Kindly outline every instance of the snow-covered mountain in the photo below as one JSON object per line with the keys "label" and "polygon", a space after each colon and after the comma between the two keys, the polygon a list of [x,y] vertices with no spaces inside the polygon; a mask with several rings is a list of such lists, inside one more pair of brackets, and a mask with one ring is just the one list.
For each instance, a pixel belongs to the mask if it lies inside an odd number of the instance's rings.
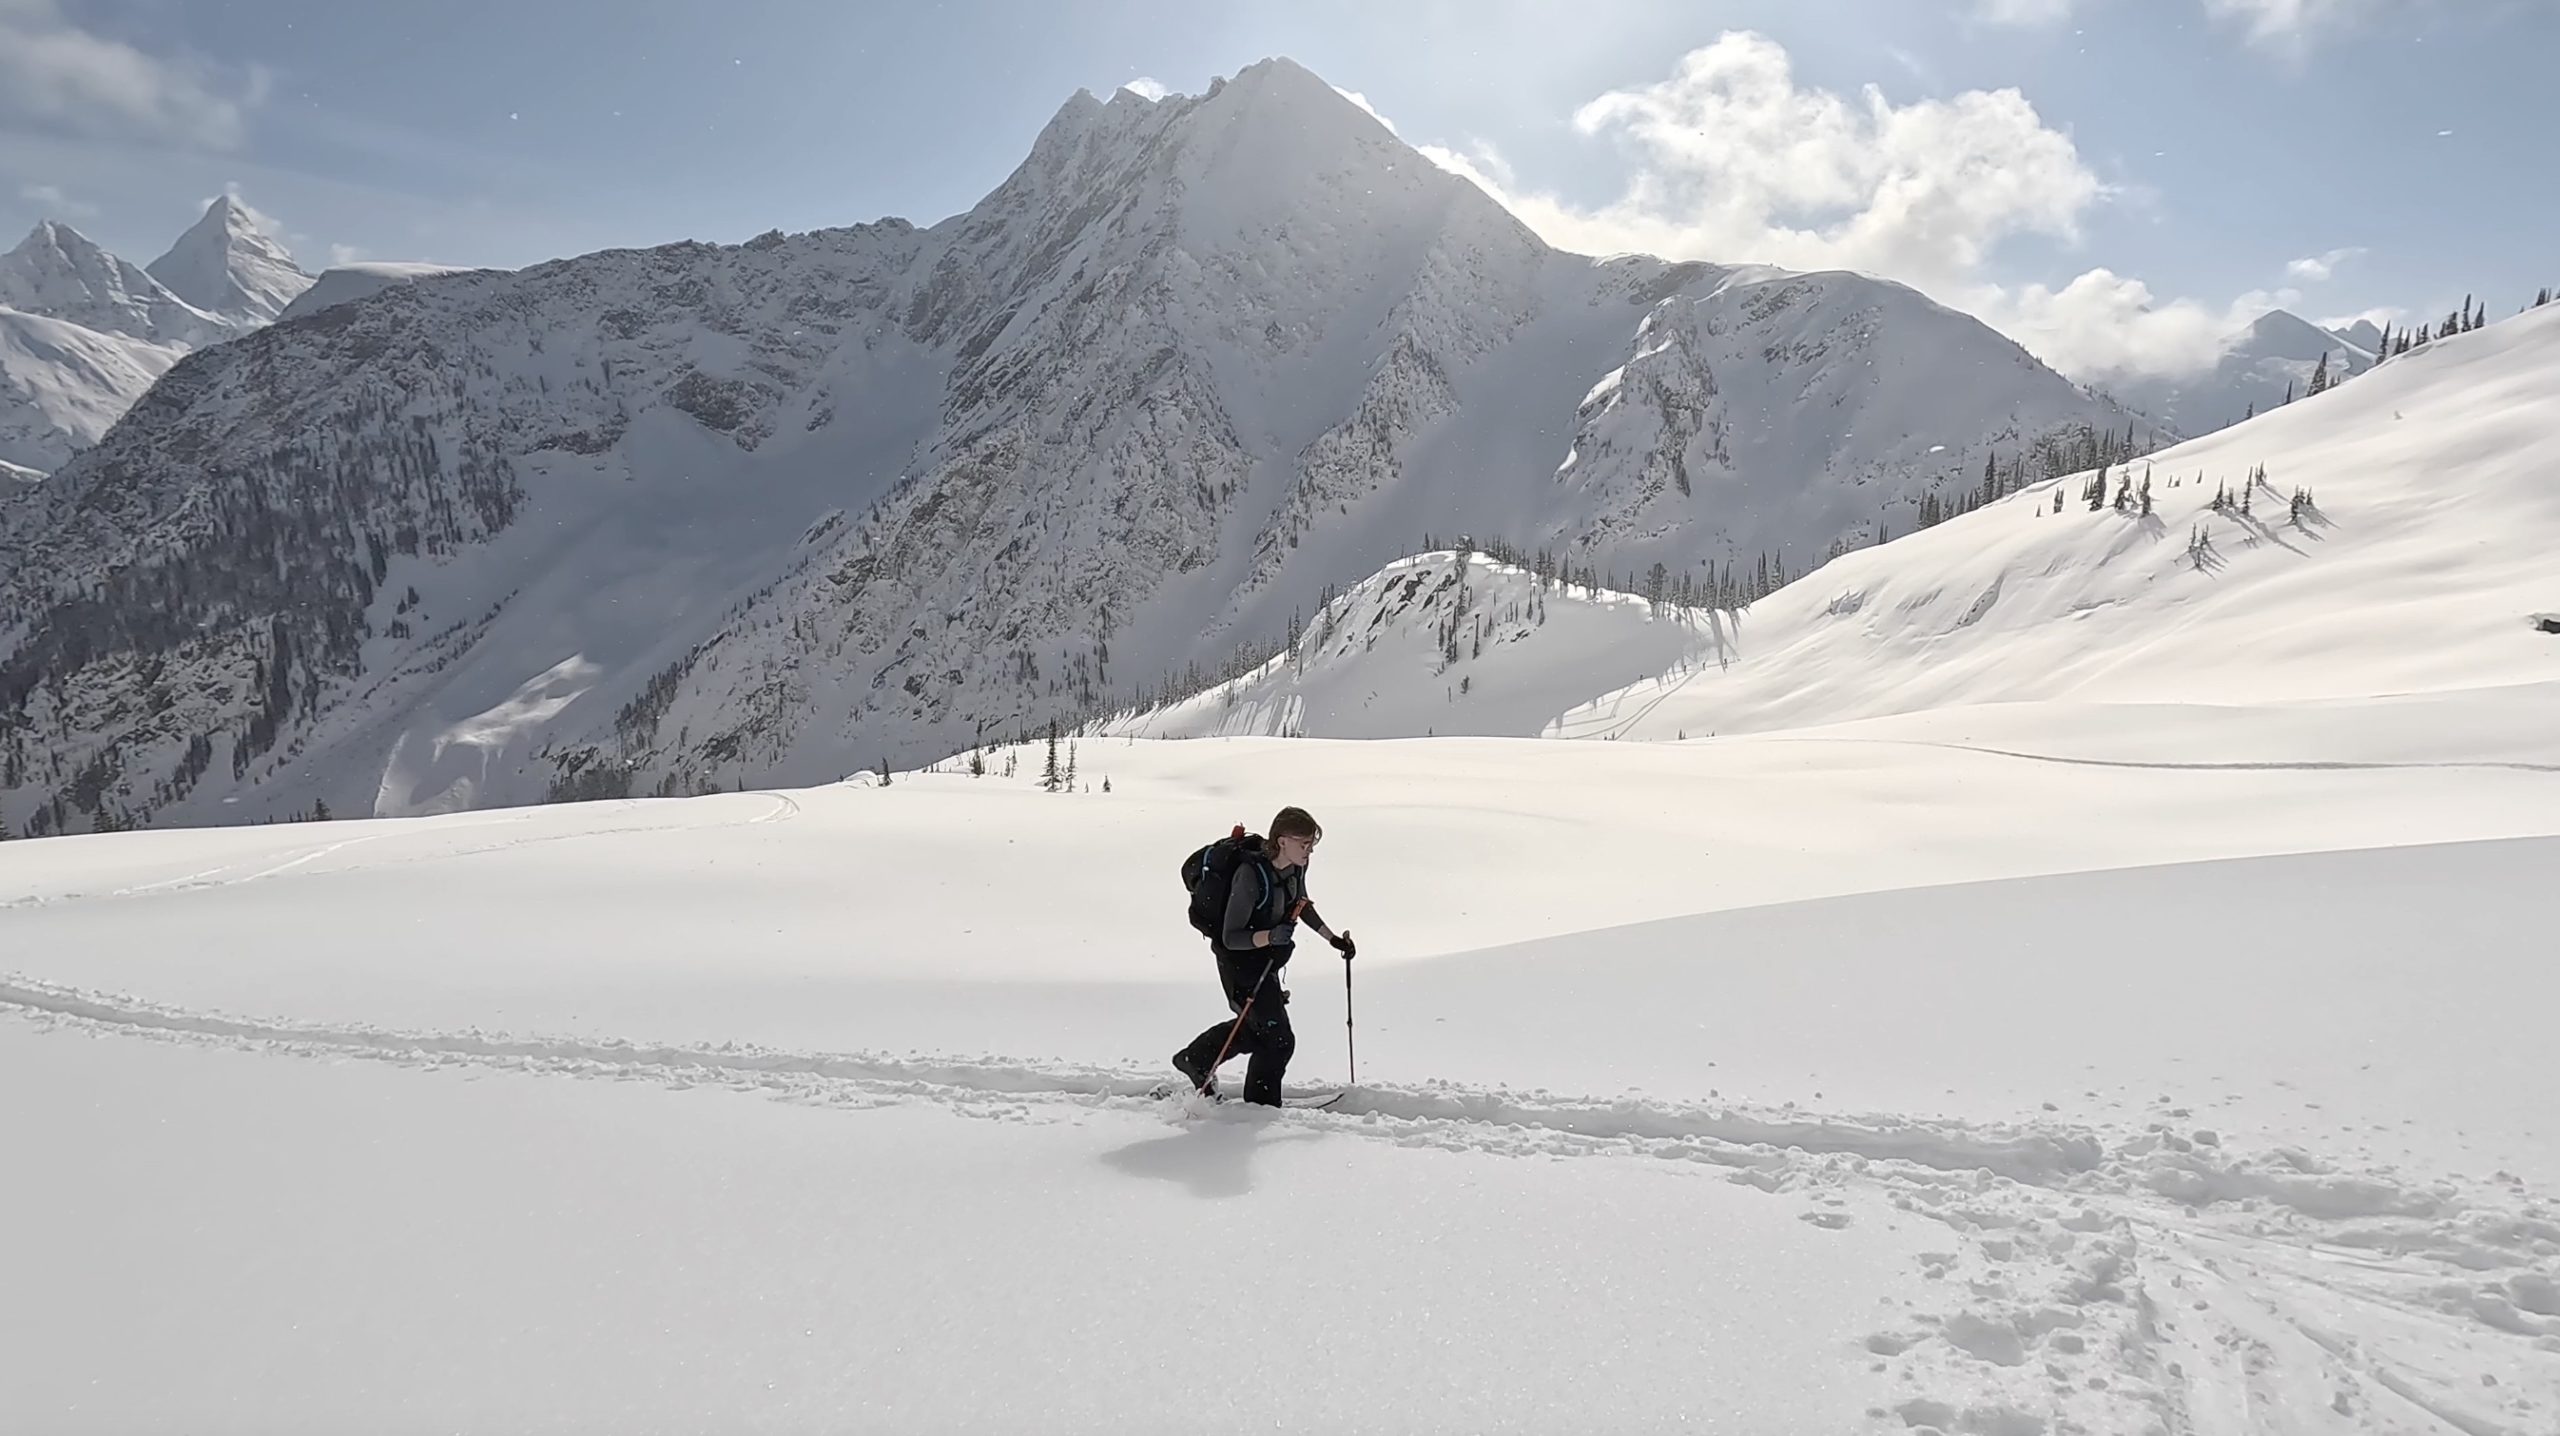
{"label": "snow-covered mountain", "polygon": [[244,333],[277,317],[267,301],[311,283],[234,202],[224,197],[149,271],[121,259],[68,225],[45,220],[0,259],[0,461],[49,472],[98,439],[179,357],[192,349]]}
{"label": "snow-covered mountain", "polygon": [[44,220],[0,259],[0,306],[109,334],[168,345],[188,346],[221,336],[231,327],[225,320],[180,298],[147,272],[114,255],[69,225]]}
{"label": "snow-covered mountain", "polygon": [[226,195],[213,200],[204,214],[163,255],[148,266],[148,272],[172,292],[197,308],[224,316],[241,328],[273,322],[313,281],[274,238],[266,233],[244,206]]}
{"label": "snow-covered mountain", "polygon": [[[1781,730],[1948,709],[1941,727],[1983,735],[2011,724],[1981,704],[2299,704],[2293,736],[2337,726],[2321,705],[2380,694],[2479,733],[2504,758],[2538,756],[2560,711],[2560,643],[2533,620],[2560,607],[2546,555],[2560,539],[2560,503],[2541,479],[2560,428],[2560,311],[2536,311],[2397,359],[2369,379],[2158,454],[2115,475],[2107,506],[2093,512],[2079,495],[2089,475],[2065,475],[1921,533],[1846,555],[1745,608],[1682,607],[1445,553],[1391,567],[1311,613],[1298,643],[1251,673],[1184,701],[1100,724],[1109,736],[1283,735],[1334,738],[1468,734],[1664,739]],[[2468,694],[2547,694],[2502,717],[2469,711]],[[2125,477],[2150,482],[2150,512],[2111,504]]]}
{"label": "snow-covered mountain", "polygon": [[2203,374],[2181,378],[2152,377],[2111,382],[2107,387],[2118,399],[2183,435],[2205,435],[2284,404],[2289,396],[2306,397],[2324,361],[2329,380],[2342,381],[2375,367],[2381,334],[2368,322],[2344,332],[2327,330],[2281,308],[2267,313],[2230,338],[2215,367]]}
{"label": "snow-covered mountain", "polygon": [[1699,568],[1776,552],[1799,571],[1839,546],[1901,529],[1930,489],[2069,466],[2061,456],[2140,427],[1982,325],[1872,278],[1563,255],[1298,65],[1268,60],[1195,97],[1075,96],[981,205],[928,230],[900,220],[724,247],[689,243],[399,287],[189,358],[100,446],[0,515],[0,710],[21,724],[9,803],[64,825],[251,817],[309,807],[397,814],[512,801],[826,778],[884,761],[916,761],[1191,683],[1281,639],[1294,616],[1446,532],[1495,537],[1594,569]]}

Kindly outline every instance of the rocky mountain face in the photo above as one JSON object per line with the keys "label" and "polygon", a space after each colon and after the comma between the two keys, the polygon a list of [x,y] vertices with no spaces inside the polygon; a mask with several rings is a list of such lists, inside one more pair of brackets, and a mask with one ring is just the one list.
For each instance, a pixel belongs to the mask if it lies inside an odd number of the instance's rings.
{"label": "rocky mountain face", "polygon": [[1077,96],[1045,127],[1022,166],[972,211],[925,230],[899,220],[723,247],[691,243],[399,285],[186,357],[99,446],[0,505],[0,817],[39,830],[328,812],[402,814],[500,803],[824,780],[1195,688],[1270,653],[1319,598],[1424,547],[1425,534],[1471,533],[1597,570],[1692,569],[1778,552],[1797,569],[1907,523],[1923,496],[2136,425],[1973,320],[1876,279],[1564,255],[1295,64],[1268,60],[1195,97]]}

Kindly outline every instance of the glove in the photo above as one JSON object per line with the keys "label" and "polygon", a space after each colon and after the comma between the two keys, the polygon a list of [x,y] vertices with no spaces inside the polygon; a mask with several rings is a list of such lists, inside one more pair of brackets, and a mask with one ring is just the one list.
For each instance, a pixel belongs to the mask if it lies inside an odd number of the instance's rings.
{"label": "glove", "polygon": [[1275,948],[1292,944],[1297,925],[1295,921],[1285,920],[1276,924],[1268,930],[1267,946]]}
{"label": "glove", "polygon": [[1345,932],[1333,938],[1333,945],[1346,962],[1356,957],[1356,946],[1349,933]]}

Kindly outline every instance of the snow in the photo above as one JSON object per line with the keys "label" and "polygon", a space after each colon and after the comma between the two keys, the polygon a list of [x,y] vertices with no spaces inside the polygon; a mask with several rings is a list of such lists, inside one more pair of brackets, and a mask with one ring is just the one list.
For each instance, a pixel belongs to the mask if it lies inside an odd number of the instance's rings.
{"label": "snow", "polygon": [[325,270],[278,314],[276,322],[290,322],[331,307],[364,299],[393,286],[446,275],[473,272],[465,268],[417,262],[366,261],[335,265]]}
{"label": "snow", "polygon": [[0,307],[0,463],[46,473],[66,463],[74,452],[95,442],[186,351],[182,345],[158,343]]}
{"label": "snow", "polygon": [[[2559,1407],[2560,1133],[2549,1124],[2545,1025],[2560,983],[2536,949],[2538,878],[2560,854],[2560,772],[2272,767],[2188,735],[2189,769],[2075,766],[1889,742],[1088,741],[1077,750],[1087,793],[1044,795],[1030,778],[918,773],[809,790],[329,824],[123,834],[0,845],[11,970],[0,978],[0,1104],[33,1181],[0,1191],[0,1222],[51,1236],[21,1253],[6,1400],[49,1424],[345,1425],[359,1411],[417,1426],[754,1423],[1151,1431],[1228,1417],[1291,1430],[1652,1428],[1711,1411],[1727,1430],[1806,1432],[2033,1420],[2129,1431],[2228,1406],[2271,1433],[2410,1431],[2429,1408],[2483,1430],[2546,1431]],[[1266,1115],[1145,1096],[1217,1004],[1167,875],[1188,841],[1286,800],[1328,823],[1313,887],[1330,921],[1356,930],[1359,1088],[1331,1112]],[[1344,1080],[1339,973],[1321,951],[1296,964],[1297,1086]],[[1024,863],[1072,905],[987,901]],[[2074,725],[2140,750],[2150,714]]]}
{"label": "snow", "polygon": [[[2025,495],[1831,564],[1738,617],[1690,615],[1450,553],[1403,560],[1312,616],[1299,648],[1217,692],[1067,742],[1075,792],[1041,792],[1039,747],[799,790],[0,843],[0,1116],[32,1181],[0,1185],[0,1224],[20,1233],[0,1402],[47,1425],[764,1425],[1156,1431],[1227,1419],[1287,1430],[1727,1429],[1737,1431],[2549,1432],[2560,1421],[2560,1130],[2552,1121],[2544,879],[2560,856],[2560,647],[2538,630],[2554,501],[2536,490],[2560,331],[2547,315],[2492,327],[2159,461],[2315,485],[2317,520],[2219,519],[2218,567],[2186,559],[2194,495],[2155,484],[2156,525]],[[1328,826],[1311,885],[1326,918],[1362,943],[1349,973],[1316,948],[1292,967],[1298,1086],[1357,1085],[1331,1110],[1264,1113],[1155,1096],[1172,1050],[1222,1011],[1169,879],[1181,852],[1290,802]],[[594,676],[570,654],[433,731],[478,762]],[[448,763],[401,788],[416,803],[471,767]]]}
{"label": "snow", "polygon": [[[1045,200],[1074,166],[1202,162],[1184,143],[1274,145],[1303,111],[1332,154],[1394,152],[1274,65],[1192,100],[1072,103],[981,216],[724,251],[671,250],[406,286],[250,340],[279,374],[447,308],[526,303],[515,330],[475,329],[482,401],[551,436],[605,421],[591,360],[667,387],[798,368],[797,387],[747,403],[757,458],[672,405],[639,410],[613,446],[527,449],[527,522],[392,564],[377,591],[434,640],[368,639],[374,685],[278,754],[279,780],[412,815],[0,842],[0,1228],[16,1236],[0,1323],[0,1410],[38,1430],[211,1429],[1648,1430],[2539,1436],[2560,1429],[2560,1125],[2553,1122],[2547,880],[2560,855],[2560,641],[2553,640],[2560,311],[2498,323],[2155,458],[2152,515],[2089,511],[2072,476],[1833,562],[1739,614],[1690,612],[1456,553],[1376,555],[1398,528],[1557,512],[1610,521],[1637,555],[1666,504],[1662,435],[1800,382],[1849,402],[1835,341],[1900,299],[1832,277],[1585,264],[1466,217],[1425,174],[1378,200],[1399,235],[1361,250],[1274,247],[1250,191],[1208,194],[1150,281],[1045,312],[1001,281],[1123,252]],[[1139,595],[1160,625],[1304,614],[1300,643],[1216,690],[1067,737],[1073,792],[1043,793],[1039,744],[822,784],[532,808],[485,806],[678,654],[727,668],[669,702],[667,727],[783,748],[737,714],[755,704],[819,715],[804,769],[876,739],[838,694],[993,638],[1011,621]],[[1290,971],[1299,1090],[1352,1085],[1332,1109],[1267,1113],[1155,1095],[1171,1051],[1224,1011],[1171,879],[1185,850],[1289,802],[1325,823],[1313,896],[1362,946],[1351,969],[1313,945]],[[1186,264],[1237,303],[1184,345],[1118,354],[1169,387],[1108,422],[1065,489],[932,426],[952,386],[981,386],[975,421],[1064,442],[1087,374],[1004,375],[1078,346],[1102,312],[1203,320]],[[161,437],[129,425],[7,508],[0,554],[74,532],[99,564],[164,539],[134,515]],[[846,291],[919,272],[912,331],[861,313],[801,349],[745,340],[814,275]],[[1258,494],[1251,527],[1102,518],[1160,460]],[[853,516],[880,493],[915,530],[899,583],[865,589]],[[1803,477],[1815,510],[1924,435],[1890,421]],[[657,286],[699,286],[713,327],[676,302],[575,343],[538,306],[585,314]],[[774,639],[786,616],[898,651],[827,666]],[[1803,346],[1783,379],[1729,377],[1709,342]],[[175,440],[238,421],[217,350]],[[38,715],[89,736],[108,693],[57,684]],[[976,593],[982,524],[1039,585]],[[1593,341],[1573,366],[1499,340],[1538,325]],[[1138,142],[1220,98],[1265,120]],[[1272,264],[1339,265],[1323,292],[1255,282]],[[1914,373],[1927,357],[1885,326],[1855,350]],[[1292,174],[1318,214],[1357,170]],[[440,370],[341,375],[433,396]],[[2247,517],[2207,507],[2263,464]],[[2041,406],[2039,377],[1984,402]],[[1336,324],[1393,332],[1365,354]]]}
{"label": "snow", "polygon": [[[2535,311],[2397,360],[2353,384],[2154,456],[2139,467],[2153,478],[2154,515],[2091,510],[2075,500],[2081,481],[2065,477],[1881,548],[1853,552],[1753,607],[1741,622],[1730,664],[1696,666],[1667,693],[1639,686],[1562,717],[1556,732],[1648,738],[1800,726],[1930,708],[2009,701],[2286,705],[2387,694],[2442,694],[2485,723],[2519,703],[2543,705],[2526,686],[2560,683],[2560,652],[2526,618],[2552,606],[2551,546],[2560,533],[2560,497],[2545,480],[2545,459],[2560,435],[2560,314]],[[2268,470],[2247,515],[2212,511],[2218,489],[2238,495],[2259,465]],[[2310,488],[2315,506],[2288,520],[2288,496]],[[2191,558],[2189,536],[2201,533],[2210,546]]]}

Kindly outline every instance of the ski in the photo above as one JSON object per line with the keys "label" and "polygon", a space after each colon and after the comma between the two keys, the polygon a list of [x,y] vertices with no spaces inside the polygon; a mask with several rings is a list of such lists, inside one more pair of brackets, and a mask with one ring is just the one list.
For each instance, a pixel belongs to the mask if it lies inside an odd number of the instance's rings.
{"label": "ski", "polygon": [[[1330,1107],[1349,1094],[1347,1090],[1318,1094],[1284,1095],[1282,1105],[1286,1108],[1302,1110],[1319,1110]],[[1182,1095],[1191,1090],[1179,1084],[1161,1082],[1147,1094],[1151,1100],[1163,1100]],[[1241,1104],[1241,1098],[1217,1094],[1199,1094],[1215,1104]]]}

